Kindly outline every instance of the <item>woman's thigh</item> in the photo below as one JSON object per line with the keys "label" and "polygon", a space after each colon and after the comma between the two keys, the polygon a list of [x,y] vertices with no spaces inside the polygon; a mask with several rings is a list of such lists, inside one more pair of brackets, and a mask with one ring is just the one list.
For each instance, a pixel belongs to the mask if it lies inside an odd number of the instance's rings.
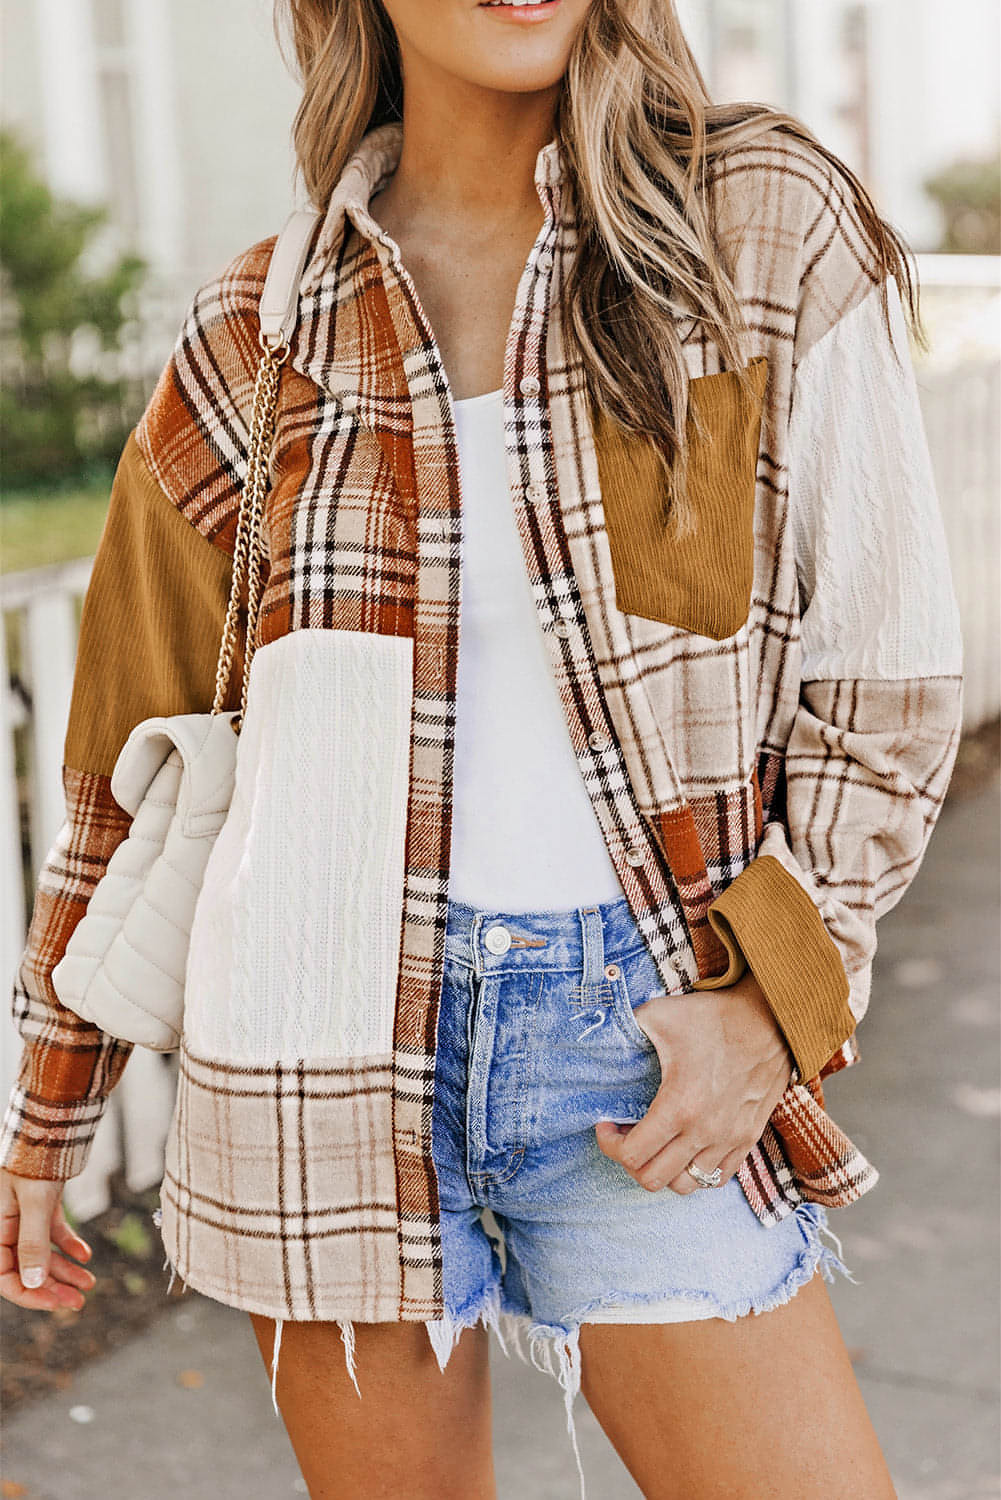
{"label": "woman's thigh", "polygon": [[[361,1399],[349,1376],[339,1327],[334,1321],[284,1322],[275,1397],[312,1500],[422,1500],[496,1500],[491,1439],[491,1399],[486,1328],[464,1329],[443,1372],[438,1366],[423,1323],[354,1323],[354,1340]],[[250,1318],[265,1365],[270,1369],[275,1325],[272,1318],[252,1313]]]}
{"label": "woman's thigh", "polygon": [[746,1315],[733,1322],[718,1318],[667,1324],[582,1324],[580,1334],[582,1393],[647,1500],[823,1500],[894,1500],[895,1489],[865,1407],[823,1278],[816,1274],[791,1300],[763,1313]]}

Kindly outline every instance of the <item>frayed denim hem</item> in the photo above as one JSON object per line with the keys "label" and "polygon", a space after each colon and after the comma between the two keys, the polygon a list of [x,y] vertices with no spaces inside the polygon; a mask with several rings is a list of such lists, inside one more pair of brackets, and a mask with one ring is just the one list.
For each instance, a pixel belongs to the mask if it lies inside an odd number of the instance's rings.
{"label": "frayed denim hem", "polygon": [[480,1322],[487,1328],[493,1330],[504,1353],[508,1353],[500,1323],[501,1305],[501,1291],[499,1285],[495,1285],[485,1294],[472,1299],[460,1309],[453,1311],[446,1308],[442,1318],[424,1321],[439,1368],[443,1372],[454,1348],[463,1330]]}
{"label": "frayed denim hem", "polygon": [[[529,1359],[535,1367],[553,1376],[563,1390],[567,1425],[579,1476],[581,1500],[586,1500],[585,1477],[574,1423],[573,1404],[581,1383],[581,1359],[579,1345],[580,1320],[573,1318],[566,1324],[546,1324],[532,1321],[529,1315],[510,1307],[501,1311],[500,1325],[510,1336],[517,1352],[523,1360]],[[520,1343],[522,1333],[528,1334],[529,1352],[527,1357]]]}
{"label": "frayed denim hem", "polygon": [[[355,1365],[355,1338],[353,1321],[348,1319],[335,1319],[344,1345],[347,1371],[360,1399],[361,1393],[358,1383]],[[281,1416],[276,1397],[276,1390],[278,1359],[285,1318],[276,1318],[271,1368],[271,1386],[272,1400],[276,1415]]]}
{"label": "frayed denim hem", "polygon": [[[568,1429],[578,1470],[581,1500],[586,1500],[585,1478],[575,1429],[573,1404],[581,1386],[580,1325],[588,1320],[588,1315],[605,1308],[659,1303],[676,1296],[707,1303],[706,1316],[733,1322],[743,1316],[763,1313],[785,1303],[820,1270],[826,1281],[833,1283],[835,1270],[858,1285],[843,1260],[841,1242],[828,1225],[825,1207],[803,1199],[793,1210],[806,1244],[798,1260],[773,1292],[762,1298],[743,1297],[721,1304],[713,1294],[697,1288],[662,1289],[648,1294],[609,1293],[573,1311],[564,1322],[548,1324],[534,1321],[526,1310],[506,1297],[498,1284],[455,1311],[447,1309],[441,1318],[425,1321],[430,1343],[442,1373],[463,1330],[481,1322],[495,1333],[505,1355],[510,1357],[505,1335],[509,1337],[520,1359],[553,1376],[563,1390]],[[336,1319],[344,1345],[347,1370],[360,1398],[361,1394],[356,1374],[354,1325],[351,1319]],[[271,1393],[276,1416],[281,1416],[276,1397],[277,1369],[284,1319],[276,1317],[271,1369]],[[169,1294],[177,1272],[167,1257],[163,1269],[170,1268]],[[825,1233],[836,1243],[837,1253],[820,1239]],[[528,1340],[528,1354],[522,1346],[523,1334]]]}
{"label": "frayed denim hem", "polygon": [[[531,1363],[555,1377],[563,1390],[568,1429],[578,1469],[581,1500],[586,1500],[585,1481],[573,1418],[573,1404],[581,1384],[580,1325],[601,1308],[661,1303],[675,1296],[702,1301],[707,1305],[705,1316],[735,1322],[739,1317],[766,1312],[791,1300],[798,1290],[812,1279],[818,1269],[828,1282],[834,1282],[836,1270],[857,1285],[854,1277],[843,1262],[841,1241],[828,1226],[826,1211],[821,1205],[803,1200],[793,1210],[805,1242],[798,1260],[772,1293],[760,1298],[745,1297],[722,1303],[710,1292],[687,1288],[663,1289],[647,1294],[609,1293],[573,1311],[563,1322],[548,1324],[533,1321],[523,1309],[503,1299],[499,1318],[500,1330],[507,1334],[520,1357],[527,1359],[521,1344],[522,1333],[527,1333]],[[835,1242],[838,1254],[820,1239],[825,1233]]]}

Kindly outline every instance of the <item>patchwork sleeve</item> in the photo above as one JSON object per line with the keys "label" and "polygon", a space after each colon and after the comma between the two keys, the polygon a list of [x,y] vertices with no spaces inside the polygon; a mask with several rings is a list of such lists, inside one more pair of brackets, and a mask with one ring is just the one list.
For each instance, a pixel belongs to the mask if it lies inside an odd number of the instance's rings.
{"label": "patchwork sleeve", "polygon": [[[133,431],[120,457],[82,611],[62,770],[66,817],[40,869],[26,944],[13,979],[12,1014],[23,1041],[22,1057],[0,1129],[0,1163],[21,1176],[63,1181],[82,1172],[99,1122],[133,1047],[105,1033],[60,1004],[50,977],[116,847],[128,832],[131,819],[110,794],[110,777],[118,754],[133,726],[148,716],[210,710],[215,694],[216,663],[232,578],[232,554],[193,525],[195,493],[185,491],[188,514],[156,482]],[[238,706],[244,660],[239,642],[226,700],[228,708]],[[198,509],[197,514],[219,520],[218,511]],[[216,540],[229,534],[220,523]]]}
{"label": "patchwork sleeve", "polygon": [[[799,702],[786,748],[784,810],[766,824],[756,856],[709,908],[709,918],[731,956],[726,974],[696,984],[704,989],[732,983],[749,966],[774,1010],[803,1079],[817,1075],[848,1042],[868,1006],[877,919],[901,899],[921,864],[951,777],[961,733],[963,654],[959,612],[898,288],[892,278],[872,288],[811,345],[796,367],[789,432],[789,500],[800,592],[802,665]],[[886,290],[890,329],[883,315],[881,290]]]}
{"label": "patchwork sleeve", "polygon": [[[18,1175],[63,1181],[83,1171],[99,1121],[132,1049],[61,1005],[50,978],[115,849],[128,832],[132,820],[111,796],[110,775],[131,728],[147,717],[210,711],[215,695],[216,665],[232,580],[233,555],[257,362],[257,305],[274,241],[274,236],[243,252],[194,294],[149,403],[121,453],[82,611],[62,768],[66,816],[40,870],[26,943],[13,979],[12,1014],[24,1043],[20,1065],[0,1129],[0,1163]],[[238,707],[242,685],[246,597],[237,620],[237,641],[224,707]]]}

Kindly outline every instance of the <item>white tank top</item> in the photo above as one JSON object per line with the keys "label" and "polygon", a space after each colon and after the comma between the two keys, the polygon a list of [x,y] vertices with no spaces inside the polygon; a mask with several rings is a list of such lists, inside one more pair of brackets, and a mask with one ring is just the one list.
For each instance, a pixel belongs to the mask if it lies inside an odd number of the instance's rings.
{"label": "white tank top", "polygon": [[454,793],[450,875],[450,896],[473,906],[510,912],[563,909],[620,899],[624,892],[610,857],[573,748],[528,579],[507,476],[501,390],[454,402],[463,504],[463,542]]}

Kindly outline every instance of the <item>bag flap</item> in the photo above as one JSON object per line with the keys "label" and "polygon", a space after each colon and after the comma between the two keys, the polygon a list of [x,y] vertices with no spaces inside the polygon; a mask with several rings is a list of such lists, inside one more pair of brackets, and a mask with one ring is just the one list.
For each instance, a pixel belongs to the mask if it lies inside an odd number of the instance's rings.
{"label": "bag flap", "polygon": [[[231,726],[238,710],[218,714],[196,713],[148,718],[134,727],[120,752],[111,776],[111,795],[134,818],[160,767],[175,748],[180,753],[183,768],[178,800],[185,810],[185,832],[195,836],[218,826],[218,819],[228,810],[233,788],[238,737]],[[207,820],[204,827],[199,827],[199,820]]]}

